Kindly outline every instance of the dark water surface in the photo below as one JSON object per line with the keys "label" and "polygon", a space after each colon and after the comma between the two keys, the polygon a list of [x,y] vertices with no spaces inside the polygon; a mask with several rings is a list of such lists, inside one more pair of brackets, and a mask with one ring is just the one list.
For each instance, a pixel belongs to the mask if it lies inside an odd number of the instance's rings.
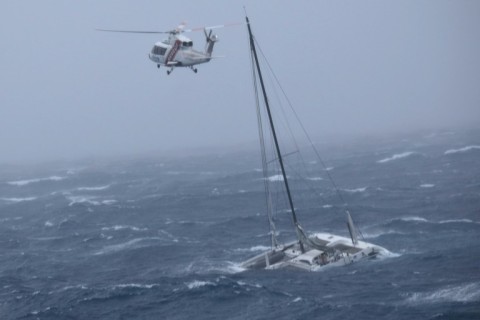
{"label": "dark water surface", "polygon": [[[0,319],[381,319],[480,319],[480,137],[478,133],[439,132],[391,141],[331,148],[326,160],[366,240],[385,247],[393,253],[391,257],[313,273],[288,271],[240,271],[238,263],[268,247],[269,239],[258,154],[254,152],[173,159],[155,158],[25,167],[0,167]],[[322,198],[298,203],[299,219],[308,232],[327,231],[347,236],[341,205],[328,182],[312,175],[310,182],[319,186]],[[294,238],[287,214],[279,214],[279,232],[286,241]]]}

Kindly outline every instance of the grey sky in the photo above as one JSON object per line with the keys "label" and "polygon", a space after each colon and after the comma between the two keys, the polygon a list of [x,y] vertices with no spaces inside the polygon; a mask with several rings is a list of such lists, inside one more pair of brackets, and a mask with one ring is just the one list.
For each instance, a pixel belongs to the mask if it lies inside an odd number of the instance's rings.
{"label": "grey sky", "polygon": [[[247,7],[257,39],[305,124],[315,134],[356,134],[480,125],[480,1],[186,1],[109,0],[105,1],[5,0],[0,6],[0,163],[140,153],[149,151],[235,145],[256,140],[257,135],[255,113],[253,109],[247,36],[245,26],[217,30],[220,40],[213,54],[227,56],[198,67],[197,75],[187,69],[177,69],[169,76],[147,59],[147,55],[154,43],[163,36],[100,33],[94,28],[168,30],[185,20],[192,27],[244,21],[243,4]],[[190,33],[196,48],[204,49],[204,36]]]}

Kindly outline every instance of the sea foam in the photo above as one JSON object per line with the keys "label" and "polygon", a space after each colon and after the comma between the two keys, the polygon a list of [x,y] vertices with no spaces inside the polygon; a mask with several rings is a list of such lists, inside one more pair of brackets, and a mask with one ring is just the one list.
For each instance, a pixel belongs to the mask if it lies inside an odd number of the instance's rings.
{"label": "sea foam", "polygon": [[473,150],[480,149],[480,146],[474,145],[470,145],[472,146],[467,146],[462,148],[456,149],[450,149],[444,152],[445,155],[458,153],[462,153],[467,152]]}
{"label": "sea foam", "polygon": [[0,198],[0,200],[7,201],[7,202],[11,202],[15,203],[27,201],[32,201],[37,199],[37,197],[33,197],[17,198],[13,197],[15,198]]}
{"label": "sea foam", "polygon": [[18,186],[24,186],[32,183],[36,183],[46,181],[60,181],[66,179],[65,177],[55,176],[49,176],[51,177],[33,179],[23,180],[13,181],[7,182],[8,184]]}
{"label": "sea foam", "polygon": [[471,302],[480,300],[480,283],[476,282],[468,284],[455,286],[448,286],[437,290],[426,292],[416,292],[412,294],[407,298],[406,302],[410,304],[440,303],[449,302]]}
{"label": "sea foam", "polygon": [[417,153],[415,152],[408,151],[410,152],[406,152],[398,154],[394,154],[393,156],[379,160],[378,159],[377,163],[385,163],[396,160],[408,157],[415,154]]}

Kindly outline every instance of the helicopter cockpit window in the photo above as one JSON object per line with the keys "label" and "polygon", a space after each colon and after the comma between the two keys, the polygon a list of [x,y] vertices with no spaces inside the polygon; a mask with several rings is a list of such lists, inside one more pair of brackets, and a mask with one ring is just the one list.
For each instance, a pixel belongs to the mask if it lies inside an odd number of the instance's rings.
{"label": "helicopter cockpit window", "polygon": [[166,48],[161,47],[157,46],[154,46],[152,50],[152,53],[156,55],[164,55],[166,51]]}
{"label": "helicopter cockpit window", "polygon": [[185,41],[181,44],[185,47],[191,47],[193,46],[193,42],[191,41]]}

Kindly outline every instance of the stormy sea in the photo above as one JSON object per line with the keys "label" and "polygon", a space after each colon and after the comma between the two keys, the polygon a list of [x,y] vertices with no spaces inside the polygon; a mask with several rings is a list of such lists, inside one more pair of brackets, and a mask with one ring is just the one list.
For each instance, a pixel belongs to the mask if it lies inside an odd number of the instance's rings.
{"label": "stormy sea", "polygon": [[[392,255],[313,273],[288,270],[241,270],[240,262],[269,248],[270,242],[259,151],[254,148],[204,155],[182,156],[165,155],[29,165],[0,165],[0,319],[480,319],[480,131],[441,130],[387,138],[363,139],[319,146],[329,170],[365,240],[387,248]],[[342,204],[321,171],[305,178],[319,190],[318,196],[297,203],[299,221],[307,232],[327,232],[348,236]],[[288,211],[277,214],[278,232],[285,241],[296,239]],[[313,168],[319,163],[313,160],[306,163]]]}

